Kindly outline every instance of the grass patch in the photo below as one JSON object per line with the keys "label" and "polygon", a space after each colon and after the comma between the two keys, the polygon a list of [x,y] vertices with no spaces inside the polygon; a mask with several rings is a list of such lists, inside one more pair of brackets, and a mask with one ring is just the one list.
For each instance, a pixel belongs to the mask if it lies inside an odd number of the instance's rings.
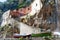
{"label": "grass patch", "polygon": [[33,34],[30,36],[35,37],[43,37],[52,36],[52,33],[41,33],[39,34]]}

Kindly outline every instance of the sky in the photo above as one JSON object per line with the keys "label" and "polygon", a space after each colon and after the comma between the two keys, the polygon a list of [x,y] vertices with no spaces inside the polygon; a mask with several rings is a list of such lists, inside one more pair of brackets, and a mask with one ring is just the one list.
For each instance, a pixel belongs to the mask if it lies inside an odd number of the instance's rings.
{"label": "sky", "polygon": [[3,2],[7,0],[5,0],[0,0],[0,2]]}

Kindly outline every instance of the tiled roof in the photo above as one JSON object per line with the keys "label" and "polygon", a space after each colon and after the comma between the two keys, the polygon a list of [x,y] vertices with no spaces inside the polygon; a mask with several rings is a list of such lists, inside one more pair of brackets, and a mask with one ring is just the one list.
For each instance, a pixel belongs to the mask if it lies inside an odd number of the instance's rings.
{"label": "tiled roof", "polygon": [[29,13],[30,11],[31,13],[31,6],[25,8],[21,8],[17,10],[16,9],[11,11],[11,15],[14,16],[18,17],[19,16],[23,16]]}

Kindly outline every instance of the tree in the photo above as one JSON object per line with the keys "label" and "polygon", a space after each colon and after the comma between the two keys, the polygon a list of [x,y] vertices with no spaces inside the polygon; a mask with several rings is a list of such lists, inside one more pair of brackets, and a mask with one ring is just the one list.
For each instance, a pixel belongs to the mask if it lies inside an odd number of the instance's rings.
{"label": "tree", "polygon": [[9,5],[10,9],[16,9],[18,5],[19,0],[7,0],[8,3],[9,1]]}
{"label": "tree", "polygon": [[16,9],[18,4],[18,0],[8,0],[4,2],[0,2],[0,9],[5,12],[6,11],[10,9]]}
{"label": "tree", "polygon": [[4,5],[1,1],[0,3],[0,9],[2,10],[4,6]]}

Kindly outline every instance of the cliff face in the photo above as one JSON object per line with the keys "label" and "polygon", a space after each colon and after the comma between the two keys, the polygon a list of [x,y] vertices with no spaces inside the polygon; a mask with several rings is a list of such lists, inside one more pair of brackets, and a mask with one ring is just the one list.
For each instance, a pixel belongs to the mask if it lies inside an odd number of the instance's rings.
{"label": "cliff face", "polygon": [[57,23],[58,21],[58,26],[60,27],[59,23],[60,25],[60,0],[57,0],[57,11],[58,15],[58,19]]}
{"label": "cliff face", "polygon": [[60,0],[57,0],[57,5],[58,3],[57,8],[58,6],[57,10],[60,15]]}
{"label": "cliff face", "polygon": [[56,5],[57,3],[56,7],[57,13],[57,27],[54,33],[54,35],[59,35],[60,37],[60,0],[56,0]]}
{"label": "cliff face", "polygon": [[58,30],[56,31],[60,31],[60,0],[57,0],[57,8],[58,18],[57,22]]}

